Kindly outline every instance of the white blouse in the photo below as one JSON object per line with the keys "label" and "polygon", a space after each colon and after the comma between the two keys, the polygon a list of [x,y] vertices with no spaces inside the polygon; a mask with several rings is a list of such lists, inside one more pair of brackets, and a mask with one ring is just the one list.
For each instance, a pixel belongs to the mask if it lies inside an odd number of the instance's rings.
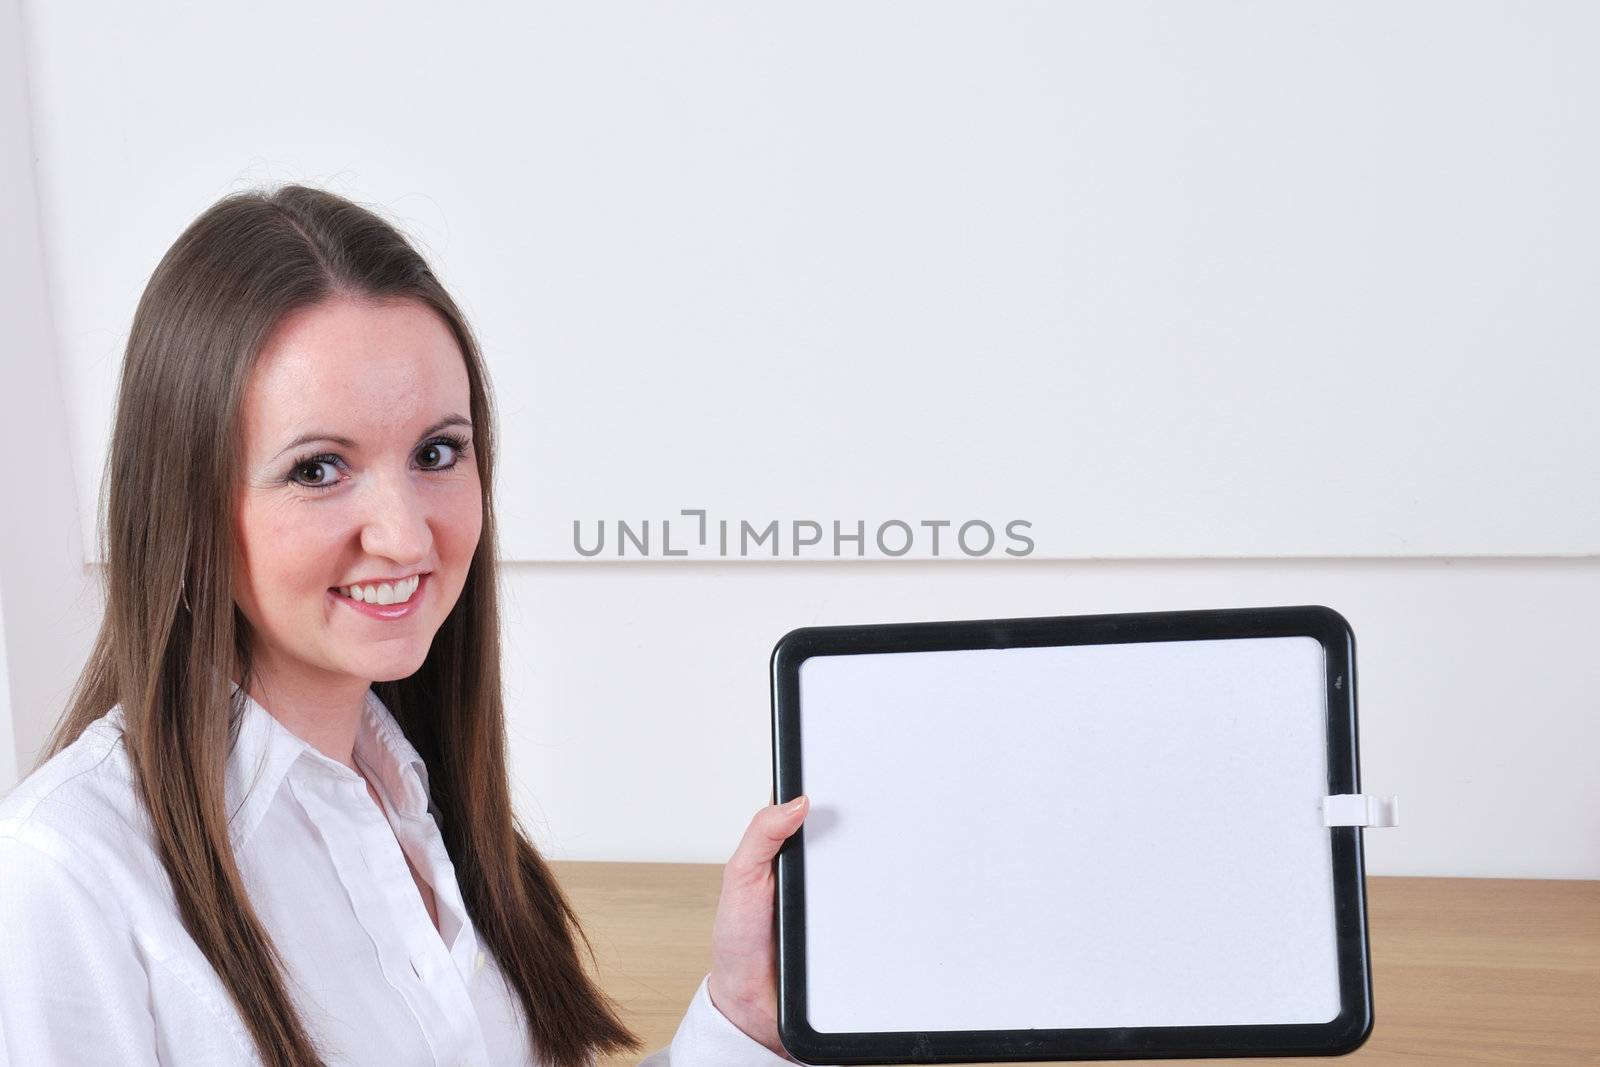
{"label": "white blouse", "polygon": [[[480,946],[429,803],[427,768],[383,702],[369,689],[353,755],[383,799],[380,811],[361,776],[300,739],[250,697],[227,766],[225,783],[233,847],[252,903],[284,958],[295,1005],[331,1063],[345,1067],[499,1067],[543,1064],[527,1043],[519,1006],[490,952]],[[0,800],[0,1063],[21,1067],[113,1063],[128,1067],[260,1064],[247,1030],[213,969],[184,928],[131,776],[118,705]],[[710,1002],[706,976],[696,992],[670,1046],[646,1058],[640,1067],[772,1067],[792,1063],[741,1032]],[[407,856],[434,891],[440,926],[434,927],[407,864]]]}

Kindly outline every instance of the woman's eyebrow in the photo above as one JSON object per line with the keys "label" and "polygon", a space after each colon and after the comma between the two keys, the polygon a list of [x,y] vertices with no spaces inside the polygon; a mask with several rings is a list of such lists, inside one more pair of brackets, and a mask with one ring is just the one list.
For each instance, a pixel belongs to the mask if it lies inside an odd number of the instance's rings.
{"label": "woman's eyebrow", "polygon": [[[321,432],[309,432],[298,437],[283,448],[273,459],[280,457],[285,453],[306,444],[317,442],[329,442],[347,448],[358,448],[356,441],[343,436]],[[450,426],[463,426],[471,430],[472,424],[469,418],[453,413],[446,416],[423,431],[420,436],[426,437]]]}

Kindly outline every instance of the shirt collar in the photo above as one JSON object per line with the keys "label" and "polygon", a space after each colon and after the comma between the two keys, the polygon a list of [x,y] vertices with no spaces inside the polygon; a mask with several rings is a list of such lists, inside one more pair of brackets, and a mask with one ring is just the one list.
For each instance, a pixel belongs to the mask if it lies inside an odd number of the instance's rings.
{"label": "shirt collar", "polygon": [[[226,764],[225,779],[230,838],[236,850],[248,840],[285,780],[291,772],[361,781],[360,776],[292,732],[230,678],[230,698],[243,700],[243,709]],[[429,813],[429,788],[426,764],[408,740],[394,716],[371,688],[367,689],[355,739],[354,757],[367,773],[379,779],[379,787],[400,816],[423,817]]]}

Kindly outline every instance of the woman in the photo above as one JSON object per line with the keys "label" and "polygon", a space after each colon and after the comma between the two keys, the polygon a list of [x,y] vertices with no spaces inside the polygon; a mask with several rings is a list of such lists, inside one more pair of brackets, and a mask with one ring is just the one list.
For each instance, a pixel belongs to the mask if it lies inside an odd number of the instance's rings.
{"label": "woman", "polygon": [[[578,920],[547,865],[511,814],[501,694],[493,486],[495,443],[489,384],[475,339],[456,305],[406,239],[373,213],[323,190],[295,186],[226,197],[192,223],[158,265],[137,308],[124,361],[107,470],[106,613],[94,650],[41,765],[0,803],[0,1059],[20,1064],[449,1064],[578,1066],[640,1046],[581,963]],[[646,1064],[704,1067],[787,1063],[775,1030],[772,857],[805,817],[803,802],[759,810],[726,869],[713,935],[713,962],[672,1042]]]}

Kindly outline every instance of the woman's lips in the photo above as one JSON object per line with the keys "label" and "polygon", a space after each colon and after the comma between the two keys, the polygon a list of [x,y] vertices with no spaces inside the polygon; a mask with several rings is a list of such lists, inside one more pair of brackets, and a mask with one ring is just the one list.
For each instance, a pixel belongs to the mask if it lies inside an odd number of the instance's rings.
{"label": "woman's lips", "polygon": [[386,620],[392,620],[404,618],[414,614],[418,611],[423,597],[431,583],[431,572],[419,576],[417,588],[408,600],[402,603],[386,605],[357,601],[340,593],[337,589],[329,589],[328,595],[346,606],[372,618]]}

